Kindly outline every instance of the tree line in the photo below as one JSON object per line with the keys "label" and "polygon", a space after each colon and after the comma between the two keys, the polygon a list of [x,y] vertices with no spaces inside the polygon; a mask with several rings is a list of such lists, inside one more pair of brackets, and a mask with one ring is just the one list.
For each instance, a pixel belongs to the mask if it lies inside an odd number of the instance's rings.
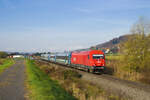
{"label": "tree line", "polygon": [[0,58],[6,58],[8,55],[6,52],[0,51]]}

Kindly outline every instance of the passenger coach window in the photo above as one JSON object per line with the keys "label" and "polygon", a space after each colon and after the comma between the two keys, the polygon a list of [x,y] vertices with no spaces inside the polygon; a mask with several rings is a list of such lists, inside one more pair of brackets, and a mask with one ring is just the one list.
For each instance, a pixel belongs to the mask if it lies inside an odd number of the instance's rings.
{"label": "passenger coach window", "polygon": [[89,56],[88,54],[88,58],[89,60]]}
{"label": "passenger coach window", "polygon": [[93,55],[93,59],[104,59],[104,56],[102,55]]}

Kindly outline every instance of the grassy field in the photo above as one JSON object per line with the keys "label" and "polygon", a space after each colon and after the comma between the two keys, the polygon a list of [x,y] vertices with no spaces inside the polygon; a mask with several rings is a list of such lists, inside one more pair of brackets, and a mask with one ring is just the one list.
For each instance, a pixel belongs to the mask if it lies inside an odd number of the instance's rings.
{"label": "grassy field", "polygon": [[9,67],[15,63],[14,60],[10,59],[0,59],[0,73],[4,71],[5,69]]}
{"label": "grassy field", "polygon": [[26,60],[27,72],[27,80],[26,82],[27,86],[27,90],[29,90],[29,94],[27,94],[29,99],[32,100],[76,100],[76,99],[64,90],[57,82],[52,80],[43,72],[35,65],[34,61],[30,60]]}
{"label": "grassy field", "polygon": [[106,55],[105,58],[106,56],[106,60],[117,60],[122,59],[122,56],[120,55]]}

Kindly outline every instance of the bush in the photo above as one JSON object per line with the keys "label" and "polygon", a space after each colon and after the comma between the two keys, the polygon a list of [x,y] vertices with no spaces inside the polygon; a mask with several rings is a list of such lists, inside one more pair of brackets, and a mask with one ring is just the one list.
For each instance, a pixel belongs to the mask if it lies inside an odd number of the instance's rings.
{"label": "bush", "polygon": [[6,52],[0,52],[0,58],[6,58],[8,55]]}
{"label": "bush", "polygon": [[80,75],[77,71],[71,70],[66,70],[62,73],[64,73],[64,79],[70,79],[75,78],[73,77],[80,78],[81,77],[81,73]]}

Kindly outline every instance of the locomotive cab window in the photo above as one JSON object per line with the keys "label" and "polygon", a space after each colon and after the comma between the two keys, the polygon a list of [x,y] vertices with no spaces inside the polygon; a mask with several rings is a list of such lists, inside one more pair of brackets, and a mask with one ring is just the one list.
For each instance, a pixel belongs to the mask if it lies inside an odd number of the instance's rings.
{"label": "locomotive cab window", "polygon": [[93,57],[93,59],[104,59],[104,55],[94,54]]}

